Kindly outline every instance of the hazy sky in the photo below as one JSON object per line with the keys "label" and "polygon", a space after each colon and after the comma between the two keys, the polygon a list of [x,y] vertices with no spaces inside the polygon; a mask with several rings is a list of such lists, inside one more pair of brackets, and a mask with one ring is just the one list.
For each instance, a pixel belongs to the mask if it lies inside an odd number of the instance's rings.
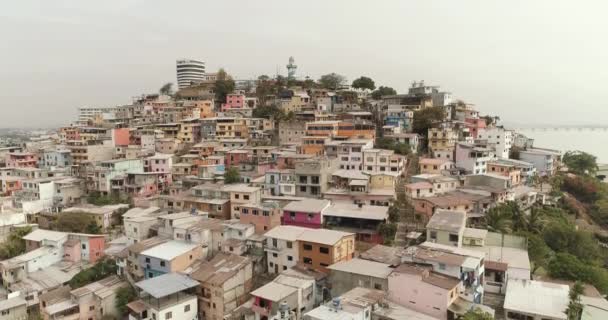
{"label": "hazy sky", "polygon": [[164,82],[175,82],[175,60],[184,56],[206,61],[209,72],[222,66],[238,78],[251,78],[260,74],[274,74],[278,65],[283,74],[289,56],[294,55],[300,74],[315,78],[324,73],[334,72],[344,74],[350,80],[361,75],[371,76],[378,85],[388,85],[403,93],[413,80],[425,80],[427,84],[436,84],[468,102],[476,104],[482,113],[499,114],[505,121],[531,123],[606,123],[608,92],[608,36],[607,1],[527,1],[459,0],[293,1],[280,0],[206,1],[106,0],[102,1],[0,0],[0,127],[17,127],[67,124],[74,119],[78,105],[104,106],[129,103],[132,96],[147,92],[156,92]]}

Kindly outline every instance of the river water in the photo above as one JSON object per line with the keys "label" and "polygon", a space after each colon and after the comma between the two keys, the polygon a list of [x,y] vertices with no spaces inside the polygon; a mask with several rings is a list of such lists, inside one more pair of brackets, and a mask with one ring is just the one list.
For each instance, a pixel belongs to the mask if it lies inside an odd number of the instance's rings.
{"label": "river water", "polygon": [[578,150],[592,154],[596,156],[598,163],[608,164],[608,131],[600,130],[580,130],[576,129],[566,130],[549,130],[545,131],[539,130],[521,130],[520,128],[519,132],[534,140],[534,146],[537,147],[555,149],[563,151]]}

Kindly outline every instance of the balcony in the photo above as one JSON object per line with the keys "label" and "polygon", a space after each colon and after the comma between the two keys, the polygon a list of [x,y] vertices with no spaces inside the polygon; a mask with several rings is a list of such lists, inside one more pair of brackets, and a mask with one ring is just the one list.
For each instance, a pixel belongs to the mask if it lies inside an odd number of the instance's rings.
{"label": "balcony", "polygon": [[277,247],[265,244],[264,247],[264,251],[269,251],[279,253],[282,251],[282,248]]}

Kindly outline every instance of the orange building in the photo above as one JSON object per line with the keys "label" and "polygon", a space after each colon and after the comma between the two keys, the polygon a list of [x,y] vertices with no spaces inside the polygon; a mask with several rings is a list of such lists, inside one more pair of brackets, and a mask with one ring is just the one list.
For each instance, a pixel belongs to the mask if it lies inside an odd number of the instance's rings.
{"label": "orange building", "polygon": [[325,142],[327,138],[323,136],[309,136],[301,138],[301,145],[297,146],[297,154],[318,155],[323,155],[324,151]]}
{"label": "orange building", "polygon": [[371,123],[363,121],[336,121],[320,121],[310,122],[306,124],[306,132],[307,136],[343,137],[348,138],[362,138],[375,139],[375,125]]}
{"label": "orange building", "polygon": [[521,170],[515,166],[511,164],[502,163],[496,162],[487,162],[487,173],[495,174],[510,178],[512,186],[518,186],[521,182]]}
{"label": "orange building", "polygon": [[310,229],[299,236],[297,240],[299,253],[299,262],[312,268],[324,272],[329,272],[327,267],[338,262],[350,260],[354,258],[355,250],[355,234],[333,230],[325,229]]}
{"label": "orange building", "polygon": [[214,108],[214,101],[212,100],[197,100],[199,101],[195,101],[195,108],[197,108],[199,113],[199,118],[203,119],[206,118],[211,118],[216,116],[216,114]]}

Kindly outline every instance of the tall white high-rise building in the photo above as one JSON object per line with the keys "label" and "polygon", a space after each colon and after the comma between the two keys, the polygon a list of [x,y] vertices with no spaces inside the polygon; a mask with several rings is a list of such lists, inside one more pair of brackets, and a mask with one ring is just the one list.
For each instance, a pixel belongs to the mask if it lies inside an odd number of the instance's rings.
{"label": "tall white high-rise building", "polygon": [[180,89],[205,80],[205,63],[201,61],[189,59],[182,59],[176,61],[177,82],[179,90]]}

